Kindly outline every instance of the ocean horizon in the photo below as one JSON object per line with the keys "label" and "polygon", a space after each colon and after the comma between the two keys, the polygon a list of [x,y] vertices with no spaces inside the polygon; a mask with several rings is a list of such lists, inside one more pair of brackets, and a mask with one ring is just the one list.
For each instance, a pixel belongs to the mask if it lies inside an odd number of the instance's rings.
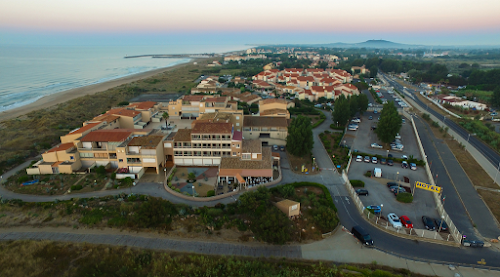
{"label": "ocean horizon", "polygon": [[153,46],[26,46],[0,45],[0,112],[6,111],[30,104],[45,96],[76,88],[87,86],[157,69],[169,67],[188,62],[192,59],[186,58],[177,59],[171,58],[156,58],[146,57],[124,59],[125,56],[156,54],[185,54],[208,53],[221,53],[249,48],[243,45],[179,45]]}

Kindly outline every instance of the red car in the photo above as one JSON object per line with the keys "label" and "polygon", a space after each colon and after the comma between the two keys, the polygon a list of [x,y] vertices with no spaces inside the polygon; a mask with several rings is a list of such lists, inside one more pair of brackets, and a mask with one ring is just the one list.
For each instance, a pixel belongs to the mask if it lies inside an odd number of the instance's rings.
{"label": "red car", "polygon": [[404,215],[400,217],[400,220],[403,226],[407,228],[413,228],[413,224],[412,223],[406,215]]}

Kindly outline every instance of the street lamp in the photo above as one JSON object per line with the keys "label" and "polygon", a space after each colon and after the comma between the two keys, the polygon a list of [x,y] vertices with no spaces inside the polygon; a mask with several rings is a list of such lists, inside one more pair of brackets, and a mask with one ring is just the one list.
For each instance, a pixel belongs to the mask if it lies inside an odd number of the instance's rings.
{"label": "street lamp", "polygon": [[443,214],[441,217],[440,225],[438,231],[439,233],[441,231],[442,225],[443,222],[445,217],[444,216]]}
{"label": "street lamp", "polygon": [[165,180],[167,178],[166,174],[166,170],[168,169],[164,168]]}
{"label": "street lamp", "polygon": [[396,179],[396,181],[398,185],[398,189],[397,194],[399,194],[400,187],[399,178],[399,171],[395,174],[397,174]]}
{"label": "street lamp", "polygon": [[380,214],[379,215],[379,219],[381,217],[382,213],[383,204],[379,205],[381,206]]}
{"label": "street lamp", "polygon": [[193,192],[193,197],[195,197],[195,187],[193,184],[192,188]]}

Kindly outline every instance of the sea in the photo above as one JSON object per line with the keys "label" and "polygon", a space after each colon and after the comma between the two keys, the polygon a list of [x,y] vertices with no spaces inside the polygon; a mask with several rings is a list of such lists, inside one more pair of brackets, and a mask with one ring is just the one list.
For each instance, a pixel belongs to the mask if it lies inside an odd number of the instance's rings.
{"label": "sea", "polygon": [[157,54],[187,54],[210,53],[221,53],[249,48],[244,45],[207,45],[199,44],[195,45],[177,44],[179,45],[135,46],[58,46],[54,45],[48,46],[30,46],[0,45],[0,112],[6,111],[32,103],[45,96],[75,88],[86,86],[156,69],[170,67],[178,64],[190,62],[189,58],[174,59],[170,58],[153,58],[149,57],[135,58],[123,58],[127,56]]}

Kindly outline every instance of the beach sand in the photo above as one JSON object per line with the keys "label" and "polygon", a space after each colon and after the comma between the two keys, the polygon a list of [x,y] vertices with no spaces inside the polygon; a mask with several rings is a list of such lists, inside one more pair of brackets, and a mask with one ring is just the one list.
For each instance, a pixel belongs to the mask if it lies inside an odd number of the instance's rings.
{"label": "beach sand", "polygon": [[83,96],[98,93],[118,86],[136,81],[154,76],[158,74],[191,64],[194,60],[189,62],[175,65],[175,66],[153,70],[128,76],[122,78],[116,79],[101,83],[86,86],[52,94],[45,96],[33,103],[17,108],[5,111],[0,114],[0,122],[10,119],[15,118],[36,110],[43,109]]}

